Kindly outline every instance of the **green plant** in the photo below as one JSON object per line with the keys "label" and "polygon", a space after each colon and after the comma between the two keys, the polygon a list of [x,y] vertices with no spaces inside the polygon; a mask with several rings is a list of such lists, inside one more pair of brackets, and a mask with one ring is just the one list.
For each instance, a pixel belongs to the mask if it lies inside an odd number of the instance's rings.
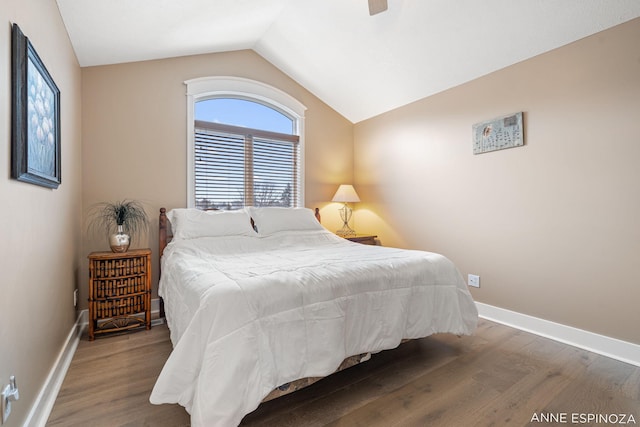
{"label": "green plant", "polygon": [[91,232],[95,232],[101,228],[108,236],[118,231],[118,226],[122,226],[122,231],[130,236],[132,240],[136,236],[143,232],[148,230],[149,221],[146,213],[140,202],[133,200],[124,200],[115,202],[107,202],[99,203],[93,206],[88,215],[89,221],[89,228]]}

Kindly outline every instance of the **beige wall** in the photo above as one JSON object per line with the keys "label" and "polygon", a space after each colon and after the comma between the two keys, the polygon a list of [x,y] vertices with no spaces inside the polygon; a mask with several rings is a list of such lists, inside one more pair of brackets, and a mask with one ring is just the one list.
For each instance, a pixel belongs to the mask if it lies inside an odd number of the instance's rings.
{"label": "beige wall", "polygon": [[[76,285],[80,239],[81,156],[80,91],[81,73],[54,0],[3,0],[0,4],[0,18],[3,28],[0,33],[0,130],[2,137],[0,153],[0,193],[2,234],[0,249],[0,386],[6,386],[9,375],[15,375],[19,386],[20,400],[14,403],[11,415],[6,426],[18,426],[22,424],[57,357],[74,323],[73,291]],[[61,92],[61,119],[62,183],[58,189],[52,190],[10,179],[11,129],[11,23],[17,23],[32,43]]]}
{"label": "beige wall", "polygon": [[[640,166],[640,18],[620,26],[356,125],[354,130],[355,180],[363,201],[357,212],[361,230],[379,233],[383,243],[440,252],[451,258],[465,275],[472,273],[481,275],[481,288],[473,291],[474,299],[488,304],[640,344],[640,278],[637,267],[640,254]],[[519,111],[524,111],[526,146],[478,155],[472,155],[471,128],[474,123]]]}
{"label": "beige wall", "polygon": [[[307,107],[305,125],[305,185],[306,207],[324,207],[331,198],[339,183],[351,180],[353,165],[353,125],[251,50],[225,53],[184,57],[107,66],[83,68],[82,72],[83,122],[83,206],[85,213],[94,203],[128,198],[141,200],[145,205],[152,220],[150,235],[134,246],[148,246],[157,254],[157,214],[160,207],[184,207],[186,203],[186,80],[210,76],[234,76],[257,80],[275,87],[291,95]],[[82,265],[82,277],[87,277],[86,253],[95,250],[108,250],[108,243],[102,239],[86,238],[80,261]],[[87,290],[81,287],[81,300],[86,308]],[[157,281],[157,256],[154,257],[154,285]],[[332,227],[331,219],[328,215],[327,224]]]}

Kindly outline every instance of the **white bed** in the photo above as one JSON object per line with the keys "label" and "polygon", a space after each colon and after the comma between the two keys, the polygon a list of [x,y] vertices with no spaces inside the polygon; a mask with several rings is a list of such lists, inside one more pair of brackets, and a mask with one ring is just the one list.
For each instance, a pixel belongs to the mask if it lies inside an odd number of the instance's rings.
{"label": "white bed", "polygon": [[[460,335],[473,333],[477,320],[477,311],[463,279],[453,263],[440,254],[356,244],[338,237],[324,229],[307,209],[262,208],[249,211],[211,213],[189,210],[174,210],[168,214],[174,230],[174,239],[163,251],[159,292],[162,298],[174,348],[155,385],[149,401],[155,404],[179,403],[190,413],[192,426],[235,426],[273,390],[282,385],[303,378],[329,376],[347,357],[395,348],[405,339],[419,338],[442,332]],[[253,217],[259,234],[253,229],[248,215]]]}

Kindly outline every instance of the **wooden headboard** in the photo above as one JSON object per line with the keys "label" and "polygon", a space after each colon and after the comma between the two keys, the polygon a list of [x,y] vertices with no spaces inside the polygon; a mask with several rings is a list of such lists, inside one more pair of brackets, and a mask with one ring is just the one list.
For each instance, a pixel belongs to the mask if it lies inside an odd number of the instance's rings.
{"label": "wooden headboard", "polygon": [[169,221],[166,215],[166,208],[161,207],[159,217],[159,256],[162,257],[164,249],[170,241],[172,236],[168,234]]}
{"label": "wooden headboard", "polygon": [[[159,217],[159,257],[162,257],[165,248],[172,238],[172,234],[169,229],[170,223],[166,215],[166,208],[161,207]],[[321,218],[319,208],[315,208],[315,216],[318,221],[321,222]]]}

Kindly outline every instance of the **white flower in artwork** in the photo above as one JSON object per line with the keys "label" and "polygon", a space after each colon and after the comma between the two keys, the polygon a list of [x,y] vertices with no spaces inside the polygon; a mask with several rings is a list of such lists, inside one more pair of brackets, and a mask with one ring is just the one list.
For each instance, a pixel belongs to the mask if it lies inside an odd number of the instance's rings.
{"label": "white flower in artwork", "polygon": [[50,125],[48,118],[44,117],[42,123],[42,129],[45,134],[51,133],[50,132],[51,128]]}
{"label": "white flower in artwork", "polygon": [[38,96],[35,101],[35,109],[38,114],[42,116],[44,115],[44,104],[42,98]]}

